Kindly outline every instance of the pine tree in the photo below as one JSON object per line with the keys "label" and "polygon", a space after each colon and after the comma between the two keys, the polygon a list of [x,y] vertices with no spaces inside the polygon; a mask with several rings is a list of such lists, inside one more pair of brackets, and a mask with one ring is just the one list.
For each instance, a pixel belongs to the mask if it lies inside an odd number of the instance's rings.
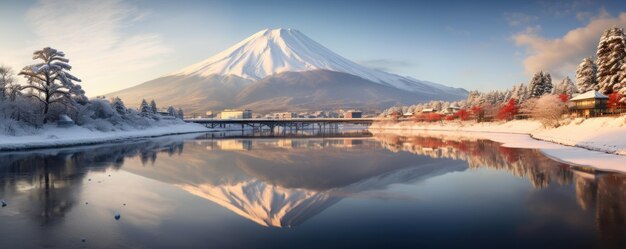
{"label": "pine tree", "polygon": [[44,124],[48,121],[47,116],[50,105],[57,103],[70,107],[76,108],[77,100],[86,101],[86,96],[80,85],[73,83],[82,81],[69,73],[72,67],[68,64],[69,60],[65,56],[64,52],[48,47],[33,52],[33,60],[39,59],[43,62],[24,67],[19,74],[27,78],[27,85],[21,87],[22,90],[27,89],[32,92],[26,94],[26,96],[39,100],[43,105]]}
{"label": "pine tree", "polygon": [[145,99],[143,99],[140,105],[140,112],[144,115],[146,115],[152,113],[151,108],[148,104]]}
{"label": "pine tree", "polygon": [[521,84],[517,87],[517,91],[516,95],[518,103],[524,102],[527,98],[527,87],[523,84],[525,83],[519,83]]}
{"label": "pine tree", "polygon": [[593,90],[597,88],[597,80],[596,76],[598,68],[591,58],[585,58],[578,66],[576,73],[576,85],[579,93],[584,93],[588,91]]}
{"label": "pine tree", "polygon": [[156,102],[153,100],[151,100],[150,105],[150,111],[152,114],[156,114],[158,109],[157,108]]}
{"label": "pine tree", "polygon": [[182,109],[180,107],[178,110],[177,117],[182,120],[184,119],[184,113]]}
{"label": "pine tree", "polygon": [[558,83],[554,89],[554,94],[558,94],[558,95],[562,94],[566,94],[570,96],[571,96],[576,93],[577,93],[577,88],[568,76],[567,76],[559,83]]}
{"label": "pine tree", "polygon": [[615,89],[615,85],[620,83],[619,79],[624,77],[624,60],[626,57],[626,37],[624,34],[624,30],[619,28],[614,27],[605,31],[602,36],[598,45],[596,56],[597,56],[597,79],[600,91],[607,95],[613,93]]}
{"label": "pine tree", "polygon": [[542,71],[534,74],[530,82],[529,83],[529,97],[534,98],[542,96],[545,92],[545,86],[544,84],[545,78]]}
{"label": "pine tree", "polygon": [[118,114],[122,115],[126,114],[127,110],[123,102],[119,97],[115,97],[112,102],[112,106],[114,109]]}
{"label": "pine tree", "polygon": [[173,106],[169,106],[167,110],[168,114],[169,115],[173,117],[177,117],[178,116],[176,110]]}
{"label": "pine tree", "polygon": [[543,94],[549,94],[553,92],[553,86],[551,76],[549,73],[544,73],[543,80]]}

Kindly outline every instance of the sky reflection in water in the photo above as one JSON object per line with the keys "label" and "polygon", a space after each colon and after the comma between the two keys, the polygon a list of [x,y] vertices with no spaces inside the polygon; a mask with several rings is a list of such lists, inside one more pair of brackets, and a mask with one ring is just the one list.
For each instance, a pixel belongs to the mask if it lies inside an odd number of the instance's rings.
{"label": "sky reflection in water", "polygon": [[[338,247],[514,247],[624,247],[626,235],[626,177],[622,174],[594,172],[553,161],[534,150],[504,148],[493,142],[480,140],[447,140],[435,137],[402,137],[380,134],[373,137],[358,132],[334,137],[292,138],[215,138],[216,134],[176,136],[118,144],[0,154],[0,196],[10,204],[0,210],[0,248],[77,248],[145,247],[150,248],[203,248],[208,246],[217,248]],[[118,222],[112,217],[119,212],[122,217]]]}

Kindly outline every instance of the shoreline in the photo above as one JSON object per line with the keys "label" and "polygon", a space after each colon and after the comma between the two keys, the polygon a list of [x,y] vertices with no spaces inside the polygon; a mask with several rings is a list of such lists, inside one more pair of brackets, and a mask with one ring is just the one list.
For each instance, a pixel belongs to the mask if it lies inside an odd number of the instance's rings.
{"label": "shoreline", "polygon": [[[220,129],[210,129],[200,125],[185,123],[152,127],[141,130],[119,131],[101,132],[103,131],[92,131],[82,127],[77,126],[66,128],[51,127],[40,134],[21,136],[14,136],[0,135],[0,152],[26,151],[43,149],[64,148],[112,143],[121,143],[126,141],[153,138],[176,135],[210,132],[227,131]],[[65,135],[57,136],[53,134],[56,131],[64,131]],[[74,132],[77,134],[69,134]],[[91,135],[92,137],[86,136]]]}
{"label": "shoreline", "polygon": [[475,126],[466,126],[462,127],[456,126],[451,127],[437,126],[421,126],[415,123],[411,125],[405,124],[401,126],[397,124],[380,124],[371,126],[368,130],[374,134],[388,134],[400,136],[417,136],[421,135],[434,136],[451,139],[457,138],[462,139],[485,139],[500,143],[505,147],[528,149],[536,149],[542,152],[546,156],[554,160],[577,166],[588,167],[604,171],[626,173],[626,159],[625,155],[615,152],[613,153],[602,150],[593,150],[592,148],[560,143],[556,141],[546,140],[536,137],[532,131],[532,127],[526,127],[529,131],[507,131],[497,130],[492,131],[486,130],[480,130]]}

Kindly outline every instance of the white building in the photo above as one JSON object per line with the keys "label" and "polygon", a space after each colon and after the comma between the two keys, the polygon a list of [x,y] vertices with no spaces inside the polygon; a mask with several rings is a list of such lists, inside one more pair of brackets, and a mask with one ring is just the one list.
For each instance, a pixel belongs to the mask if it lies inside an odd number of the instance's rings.
{"label": "white building", "polygon": [[252,111],[250,110],[238,110],[226,109],[220,113],[220,119],[248,119],[252,118]]}

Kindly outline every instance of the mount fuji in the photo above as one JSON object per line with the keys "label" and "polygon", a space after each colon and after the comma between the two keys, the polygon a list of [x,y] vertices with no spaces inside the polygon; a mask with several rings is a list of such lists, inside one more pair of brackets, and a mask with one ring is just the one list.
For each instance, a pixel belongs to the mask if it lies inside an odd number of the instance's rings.
{"label": "mount fuji", "polygon": [[106,97],[120,97],[129,105],[138,105],[141,99],[154,99],[161,106],[180,106],[188,112],[199,112],[239,107],[252,109],[256,112],[265,112],[283,110],[293,111],[343,108],[380,109],[399,104],[411,104],[422,101],[437,100],[460,100],[468,94],[466,90],[415,79],[368,68],[351,61],[335,53],[294,29],[267,29],[258,32],[220,53],[200,62],[175,72],[130,88],[109,94]]}

